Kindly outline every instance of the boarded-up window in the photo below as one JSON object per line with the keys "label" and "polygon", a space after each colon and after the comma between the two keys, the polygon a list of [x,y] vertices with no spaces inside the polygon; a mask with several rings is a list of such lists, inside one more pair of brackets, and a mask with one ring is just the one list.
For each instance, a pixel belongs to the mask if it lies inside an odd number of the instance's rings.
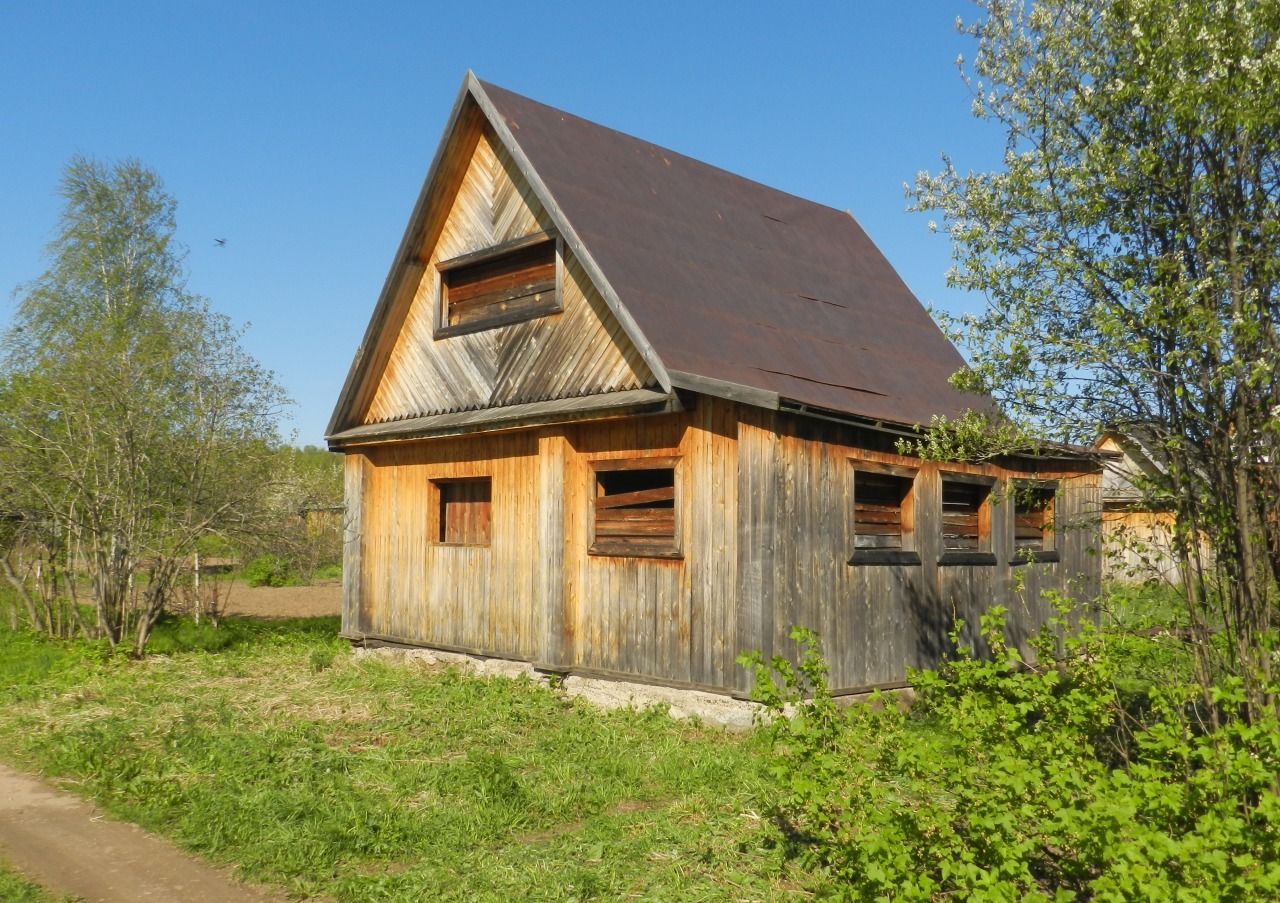
{"label": "boarded-up window", "polygon": [[438,501],[438,519],[436,535],[436,542],[449,544],[488,545],[490,540],[491,506],[491,478],[486,477],[471,479],[443,480],[433,482]]}
{"label": "boarded-up window", "polygon": [[1032,485],[1022,484],[1014,487],[1015,528],[1014,539],[1015,558],[1021,553],[1039,553],[1054,550],[1053,522],[1056,487],[1052,485]]}
{"label": "boarded-up window", "polygon": [[988,500],[991,488],[991,483],[957,479],[944,476],[942,480],[942,543],[944,552],[985,552],[990,550],[990,536]]}
{"label": "boarded-up window", "polygon": [[676,557],[680,554],[677,538],[675,459],[663,458],[596,462],[596,496],[594,500],[594,537],[590,552],[594,554],[655,557]]}
{"label": "boarded-up window", "polygon": [[552,313],[560,309],[557,294],[557,252],[555,239],[544,238],[531,244],[521,240],[520,246],[505,250],[501,247],[439,264],[443,302],[443,327],[446,334],[494,327]]}
{"label": "boarded-up window", "polygon": [[904,518],[913,483],[909,476],[860,470],[854,470],[854,549],[881,549],[900,550],[908,547],[904,542]]}

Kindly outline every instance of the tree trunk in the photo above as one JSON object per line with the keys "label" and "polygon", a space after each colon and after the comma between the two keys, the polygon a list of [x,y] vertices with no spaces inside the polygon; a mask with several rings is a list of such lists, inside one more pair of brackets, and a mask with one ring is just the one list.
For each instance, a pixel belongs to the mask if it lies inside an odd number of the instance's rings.
{"label": "tree trunk", "polygon": [[0,555],[0,566],[3,570],[4,576],[22,600],[26,608],[30,625],[34,630],[41,631],[45,630],[38,613],[35,603],[26,586],[14,569],[8,555]]}

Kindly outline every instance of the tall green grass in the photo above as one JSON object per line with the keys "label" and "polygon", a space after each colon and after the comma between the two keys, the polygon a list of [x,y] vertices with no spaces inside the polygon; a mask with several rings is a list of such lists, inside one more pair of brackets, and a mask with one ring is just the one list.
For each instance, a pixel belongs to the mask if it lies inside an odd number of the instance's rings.
{"label": "tall green grass", "polygon": [[1194,651],[1178,634],[1178,629],[1186,626],[1186,609],[1180,590],[1163,582],[1153,581],[1142,584],[1110,583],[1101,597],[1102,613],[1101,624],[1118,685],[1126,695],[1142,697],[1155,687],[1184,684],[1195,681]]}
{"label": "tall green grass", "polygon": [[58,644],[0,632],[0,757],[63,779],[113,813],[175,838],[183,846],[303,896],[327,895],[338,901],[670,899],[689,900],[788,899],[799,895],[803,880],[779,870],[774,852],[763,847],[756,814],[764,785],[756,758],[760,740],[672,720],[659,711],[603,713],[528,681],[488,680],[352,657],[330,619],[288,622],[225,621],[217,630],[175,619],[161,626],[147,661],[130,662],[91,644]]}

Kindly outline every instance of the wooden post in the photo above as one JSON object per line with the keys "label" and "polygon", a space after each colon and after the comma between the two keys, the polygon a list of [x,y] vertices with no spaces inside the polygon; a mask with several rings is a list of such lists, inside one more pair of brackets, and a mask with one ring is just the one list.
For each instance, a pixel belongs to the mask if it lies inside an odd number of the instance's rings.
{"label": "wooden post", "polygon": [[197,548],[194,553],[193,574],[193,584],[195,600],[195,621],[198,626],[200,622],[202,606],[202,601],[200,591],[200,575],[201,569],[199,552]]}

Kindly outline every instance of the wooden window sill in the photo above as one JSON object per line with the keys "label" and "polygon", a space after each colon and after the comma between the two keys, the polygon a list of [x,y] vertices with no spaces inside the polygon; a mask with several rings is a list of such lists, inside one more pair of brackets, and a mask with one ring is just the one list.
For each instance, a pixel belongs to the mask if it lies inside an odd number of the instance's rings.
{"label": "wooden window sill", "polygon": [[558,302],[532,310],[525,310],[455,325],[439,325],[435,331],[434,338],[441,339],[474,333],[556,314],[563,312],[563,306]]}
{"label": "wooden window sill", "polygon": [[907,550],[861,549],[855,551],[847,563],[852,566],[883,565],[917,566],[922,563],[919,554],[915,551]]}
{"label": "wooden window sill", "polygon": [[994,553],[978,551],[966,551],[955,550],[944,552],[939,558],[937,563],[941,566],[994,566],[997,562],[997,558]]}
{"label": "wooden window sill", "polygon": [[596,557],[655,558],[673,560],[683,560],[683,554],[677,549],[647,548],[630,548],[595,544],[588,549],[589,556]]}
{"label": "wooden window sill", "polygon": [[448,542],[439,541],[430,543],[430,545],[439,547],[462,548],[489,548],[490,543],[478,543]]}

